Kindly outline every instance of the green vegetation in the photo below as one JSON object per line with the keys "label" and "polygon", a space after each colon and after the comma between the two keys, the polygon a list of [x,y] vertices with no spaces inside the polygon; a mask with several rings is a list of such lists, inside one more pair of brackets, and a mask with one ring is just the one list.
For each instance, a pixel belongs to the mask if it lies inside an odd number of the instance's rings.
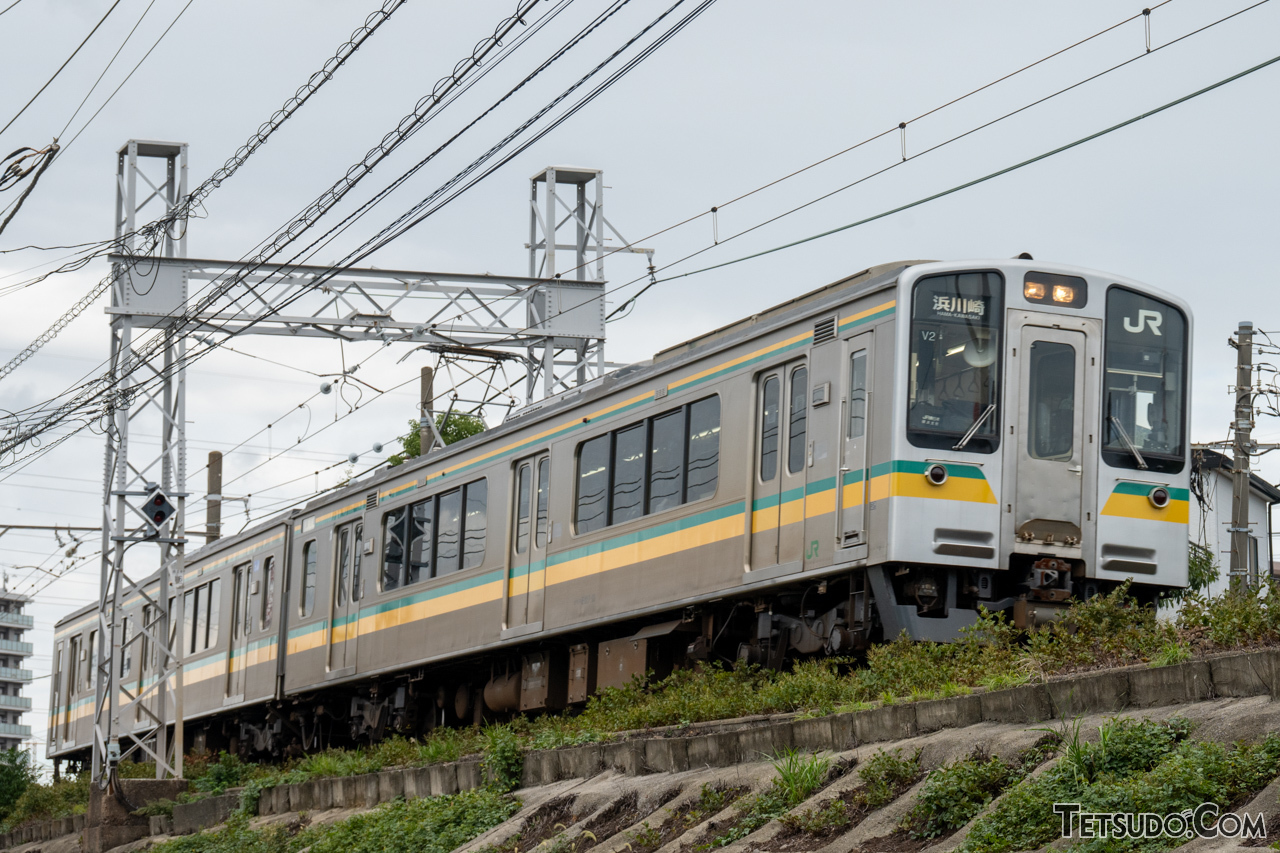
{"label": "green vegetation", "polygon": [[297,853],[304,850],[314,853],[380,853],[392,850],[411,850],[423,853],[448,853],[510,817],[520,807],[517,801],[492,787],[452,795],[393,802],[332,825],[311,827],[278,825],[259,829],[250,828],[248,816],[238,813],[219,829],[170,841],[152,848],[159,853]]}
{"label": "green vegetation", "polygon": [[782,816],[780,820],[788,835],[801,834],[827,836],[855,825],[868,814],[896,799],[920,778],[920,749],[907,758],[903,757],[901,748],[890,752],[879,750],[858,767],[860,785],[852,790],[817,807]]}
{"label": "green vegetation", "polygon": [[736,819],[727,827],[714,829],[694,848],[700,851],[726,846],[749,835],[773,820],[779,819],[825,784],[830,770],[830,759],[815,754],[806,755],[793,751],[789,751],[773,762],[777,776],[766,789],[738,806]]}
{"label": "green vegetation", "polygon": [[30,751],[11,749],[0,752],[0,820],[5,820],[28,789],[39,781],[39,773]]}
{"label": "green vegetation", "polygon": [[923,839],[935,838],[952,832],[968,823],[1009,786],[1021,780],[1041,763],[1054,754],[1059,737],[1051,734],[1012,761],[1007,761],[978,750],[968,757],[948,764],[930,773],[912,809],[903,819],[902,826],[913,838]]}
{"label": "green vegetation", "polygon": [[[978,820],[961,847],[962,853],[990,853],[1037,848],[1059,837],[1061,819],[1051,811],[1054,802],[1079,802],[1085,811],[1176,813],[1211,801],[1226,809],[1267,785],[1280,771],[1280,735],[1272,734],[1256,744],[1238,744],[1233,748],[1216,743],[1189,740],[1190,724],[1177,718],[1161,723],[1122,718],[1106,722],[1099,730],[1098,742],[1084,743],[1077,724],[1065,740],[1062,759],[1039,776],[1028,778],[1011,788],[991,813]],[[1109,840],[1074,848],[1094,852],[1146,849],[1137,842]],[[1150,844],[1150,849],[1166,849],[1173,840],[1167,839]]]}
{"label": "green vegetation", "polygon": [[[477,416],[456,412],[437,414],[435,418],[437,428],[440,432],[445,444],[449,445],[484,431],[485,427],[484,422]],[[409,431],[397,439],[402,447],[401,451],[388,457],[388,463],[392,466],[400,465],[409,459],[418,457],[421,453],[421,444],[418,419],[414,418],[408,421]]]}
{"label": "green vegetation", "polygon": [[[244,786],[243,805],[250,808],[263,788],[323,777],[367,774],[393,767],[422,766],[482,754],[487,778],[508,790],[519,782],[523,751],[604,741],[619,732],[761,714],[790,712],[808,716],[854,711],[874,704],[961,695],[979,686],[997,689],[1074,671],[1129,664],[1171,665],[1210,653],[1280,643],[1280,588],[1270,584],[1260,595],[1185,596],[1176,621],[1157,620],[1154,609],[1137,604],[1124,587],[1072,606],[1062,620],[1028,633],[1020,632],[1001,616],[985,613],[953,643],[912,642],[903,637],[869,649],[864,659],[834,658],[797,662],[788,671],[774,672],[747,665],[710,664],[679,671],[660,681],[639,682],[593,696],[578,716],[519,717],[507,723],[480,728],[438,729],[423,738],[392,737],[370,747],[325,750],[275,767],[244,762],[229,756],[200,755],[187,758],[187,775],[196,793],[214,794]],[[30,783],[0,819],[0,832],[29,821],[63,817],[83,811],[87,802],[88,780],[72,779],[53,784]],[[149,764],[123,764],[123,775],[152,776],[155,769]],[[866,805],[846,802],[846,819]],[[841,819],[834,805],[823,821]]]}

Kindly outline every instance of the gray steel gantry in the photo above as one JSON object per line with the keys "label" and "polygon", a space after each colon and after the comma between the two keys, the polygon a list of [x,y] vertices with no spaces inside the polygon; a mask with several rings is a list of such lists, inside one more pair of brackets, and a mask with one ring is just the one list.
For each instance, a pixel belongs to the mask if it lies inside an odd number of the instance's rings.
{"label": "gray steel gantry", "polygon": [[[619,238],[623,251],[649,253],[629,246],[604,217],[602,171],[551,166],[531,178],[530,276],[520,277],[284,264],[255,264],[187,258],[185,220],[178,220],[181,234],[167,234],[158,257],[136,257],[126,236],[135,229],[138,210],[159,198],[169,211],[185,196],[186,145],[131,141],[119,151],[116,235],[125,239],[125,253],[113,256],[111,371],[116,403],[107,436],[99,636],[111,639],[98,644],[93,776],[103,781],[116,762],[140,749],[157,763],[157,776],[182,774],[182,637],[170,645],[168,625],[183,625],[186,491],[185,360],[189,338],[202,348],[240,333],[409,344],[442,354],[517,358],[526,365],[525,403],[535,403],[539,377],[544,397],[575,388],[603,376],[605,332],[605,228]],[[159,544],[160,581],[136,580],[123,569],[126,549]],[[233,275],[241,285],[203,312],[188,311],[189,290]],[[142,458],[128,444],[130,426],[157,417],[162,444],[159,456]],[[136,331],[165,336],[163,366],[135,360]],[[122,669],[144,637],[160,653],[154,680],[143,679],[143,665]],[[141,506],[159,490],[172,501],[177,511],[159,528],[148,520]],[[113,616],[138,595],[149,609],[141,625],[131,626]],[[159,158],[167,164],[167,179],[152,183],[139,168],[139,158]],[[571,251],[575,266],[558,274],[556,254]],[[576,189],[572,206],[556,190],[566,184]],[[142,179],[152,191],[138,202],[137,180]],[[557,232],[575,230],[572,243],[559,241]],[[545,209],[539,206],[539,184],[546,186]],[[490,387],[480,400],[495,399],[500,392]],[[174,717],[171,738],[165,714]]]}

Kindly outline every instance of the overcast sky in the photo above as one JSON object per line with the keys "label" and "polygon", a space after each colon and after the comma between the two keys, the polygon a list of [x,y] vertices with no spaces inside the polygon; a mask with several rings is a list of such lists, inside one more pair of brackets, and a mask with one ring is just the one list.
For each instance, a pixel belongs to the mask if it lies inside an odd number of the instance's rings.
{"label": "overcast sky", "polygon": [[[1110,2],[776,2],[721,0],[583,111],[436,215],[365,263],[385,268],[526,274],[529,176],[549,164],[573,164],[605,169],[609,220],[632,241],[719,204],[718,235],[723,238],[901,161],[904,144],[897,131],[736,204],[734,197],[910,120],[1141,12],[1141,5]],[[609,333],[608,358],[624,363],[869,266],[898,259],[1002,258],[1020,253],[1130,276],[1183,297],[1195,311],[1192,440],[1225,440],[1235,357],[1226,340],[1241,319],[1280,330],[1280,308],[1273,297],[1278,185],[1279,63],[1103,138],[938,201],[765,258],[656,286]],[[111,237],[116,151],[130,138],[189,142],[191,187],[209,175],[318,68],[376,6],[372,2],[195,0],[132,78],[79,136],[80,129],[186,5],[186,0],[123,0],[76,58],[0,139],[2,152],[74,137],[0,239],[0,248],[67,245]],[[1136,116],[1275,57],[1280,39],[1280,4],[1265,3],[1169,47],[1162,46],[1250,4],[1172,0],[1150,14],[1150,56],[1142,16],[1022,74],[908,125],[908,162],[669,270],[695,270],[859,220],[985,175]],[[415,1],[405,5],[298,115],[208,200],[188,239],[192,257],[241,259],[347,171],[516,5],[515,0]],[[199,470],[209,449],[229,450],[270,423],[274,426],[225,458],[226,494],[251,495],[251,514],[335,483],[344,467],[315,475],[354,452],[371,465],[373,442],[390,443],[415,411],[417,373],[426,356],[389,347],[357,374],[379,390],[409,383],[362,408],[275,461],[263,460],[350,410],[356,389],[311,400],[323,375],[376,353],[377,346],[245,338],[189,371],[189,471]],[[675,2],[632,0],[599,31],[469,132],[313,261],[333,262],[425,196]],[[16,114],[108,10],[111,0],[25,0],[0,17],[0,122]],[[0,470],[0,518],[9,523],[95,525],[100,503],[103,439],[87,430],[15,475]],[[578,0],[372,174],[342,210],[350,210],[456,132],[606,6]],[[99,365],[109,352],[104,300],[0,385],[0,407],[12,410],[40,402]],[[7,361],[107,273],[102,261],[0,297],[0,361]],[[96,595],[99,562],[93,558],[37,596],[34,671],[48,673],[53,621]],[[0,538],[10,589],[32,590],[69,563],[50,535],[14,532]],[[714,228],[707,217],[647,241],[660,267],[709,246]],[[0,253],[0,292],[63,258],[68,251]],[[1129,65],[916,159],[914,155],[1130,59]],[[643,257],[618,255],[605,264],[612,287],[643,275]],[[48,678],[30,687],[37,711],[25,717],[43,743]],[[69,120],[129,31],[150,10],[74,120]],[[1263,417],[1258,439],[1280,441],[1280,421]],[[240,506],[223,510],[231,531],[245,520]],[[1263,475],[1280,480],[1280,466],[1267,457]],[[204,522],[198,505],[189,512],[189,528]],[[78,554],[98,550],[90,536]]]}

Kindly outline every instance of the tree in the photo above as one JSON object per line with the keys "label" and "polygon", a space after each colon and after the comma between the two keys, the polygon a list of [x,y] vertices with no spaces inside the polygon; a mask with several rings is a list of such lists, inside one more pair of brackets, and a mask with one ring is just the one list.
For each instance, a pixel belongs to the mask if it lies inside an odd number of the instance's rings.
{"label": "tree", "polygon": [[19,799],[30,786],[38,782],[40,773],[29,750],[10,749],[0,752],[0,821],[7,817]]}
{"label": "tree", "polygon": [[[455,412],[449,413],[446,421],[446,413],[437,414],[435,419],[437,427],[445,444],[449,445],[484,431],[485,427],[484,423],[478,416]],[[387,462],[392,466],[400,465],[409,459],[417,457],[421,454],[419,423],[418,419],[409,419],[409,433],[398,438],[402,448],[401,452],[391,455]]]}

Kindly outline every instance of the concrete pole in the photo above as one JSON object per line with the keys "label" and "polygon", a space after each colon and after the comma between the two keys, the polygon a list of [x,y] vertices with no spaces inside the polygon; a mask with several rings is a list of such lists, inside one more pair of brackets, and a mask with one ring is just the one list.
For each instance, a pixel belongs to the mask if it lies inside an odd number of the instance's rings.
{"label": "concrete pole", "polygon": [[1242,592],[1247,588],[1256,588],[1256,567],[1250,567],[1250,525],[1249,512],[1251,455],[1252,449],[1251,431],[1253,424],[1252,351],[1253,325],[1245,320],[1239,324],[1235,344],[1237,351],[1236,402],[1234,418],[1233,480],[1230,567],[1230,584],[1233,592]]}
{"label": "concrete pole", "polygon": [[220,538],[221,533],[222,477],[222,453],[218,451],[212,451],[208,454],[207,475],[207,504],[206,527],[206,542],[212,542]]}

